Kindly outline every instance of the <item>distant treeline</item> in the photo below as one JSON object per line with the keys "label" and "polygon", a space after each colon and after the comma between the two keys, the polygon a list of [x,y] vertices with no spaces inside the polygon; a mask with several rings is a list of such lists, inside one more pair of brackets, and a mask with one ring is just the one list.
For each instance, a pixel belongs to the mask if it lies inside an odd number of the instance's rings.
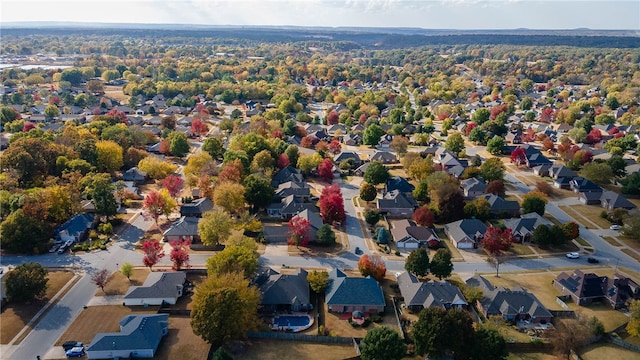
{"label": "distant treeline", "polygon": [[170,38],[174,37],[191,38],[215,38],[277,43],[303,41],[330,42],[349,42],[364,49],[394,49],[434,45],[517,45],[540,46],[565,46],[607,48],[640,48],[640,37],[628,36],[599,36],[577,35],[553,35],[535,34],[522,30],[523,34],[479,33],[470,33],[462,31],[458,34],[453,31],[448,34],[402,34],[368,30],[335,30],[321,29],[313,30],[301,28],[280,29],[251,27],[244,28],[179,29],[137,28],[133,29],[117,28],[110,29],[102,28],[59,28],[2,28],[3,35],[25,36],[54,35],[71,36],[75,35],[122,36],[148,38]]}

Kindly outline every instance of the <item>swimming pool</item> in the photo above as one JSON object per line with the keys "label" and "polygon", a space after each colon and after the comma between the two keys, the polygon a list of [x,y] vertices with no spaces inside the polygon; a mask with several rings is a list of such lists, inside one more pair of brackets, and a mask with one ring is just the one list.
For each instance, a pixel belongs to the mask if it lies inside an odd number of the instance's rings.
{"label": "swimming pool", "polygon": [[273,330],[277,330],[297,332],[305,330],[309,328],[313,323],[313,318],[306,314],[301,314],[299,315],[281,315],[277,316],[273,319],[272,328]]}

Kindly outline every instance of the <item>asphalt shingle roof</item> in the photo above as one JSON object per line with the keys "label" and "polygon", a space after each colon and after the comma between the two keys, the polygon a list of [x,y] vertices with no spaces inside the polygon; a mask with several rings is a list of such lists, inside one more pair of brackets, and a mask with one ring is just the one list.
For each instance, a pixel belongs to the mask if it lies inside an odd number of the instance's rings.
{"label": "asphalt shingle roof", "polygon": [[329,284],[326,295],[326,303],[329,305],[360,305],[381,306],[385,306],[385,299],[382,289],[376,280],[370,277],[363,278],[359,277],[347,277],[341,270],[335,269],[330,273]]}
{"label": "asphalt shingle roof", "polygon": [[93,339],[87,349],[87,352],[97,351],[118,350],[118,351],[127,350],[153,349],[154,354],[163,336],[167,334],[168,322],[169,314],[153,314],[151,315],[127,315],[120,320],[120,325],[121,331],[114,333],[98,333]]}

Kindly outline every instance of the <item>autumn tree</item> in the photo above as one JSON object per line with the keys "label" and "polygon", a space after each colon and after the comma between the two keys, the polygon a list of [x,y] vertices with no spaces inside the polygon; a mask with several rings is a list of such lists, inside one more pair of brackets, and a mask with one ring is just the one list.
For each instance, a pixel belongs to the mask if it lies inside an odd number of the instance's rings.
{"label": "autumn tree", "polygon": [[378,281],[382,281],[386,274],[386,265],[383,259],[378,255],[372,255],[364,254],[358,262],[358,268],[360,272],[363,276],[370,276]]}
{"label": "autumn tree", "polygon": [[342,147],[339,140],[335,139],[329,143],[329,152],[330,152],[335,155],[339,154],[341,151]]}
{"label": "autumn tree", "polygon": [[21,303],[44,298],[48,284],[48,271],[40,264],[36,262],[26,262],[15,267],[6,274],[4,280],[4,286],[6,286],[6,297],[9,302]]}
{"label": "autumn tree", "polygon": [[[149,177],[155,180],[163,179],[173,173],[177,170],[177,166],[168,161],[164,161],[156,157],[152,156],[149,156],[139,161],[138,166],[139,169],[147,173]],[[190,163],[192,158],[197,158],[198,154],[194,154],[189,160]],[[187,168],[190,166],[185,167],[185,174],[188,174]]]}
{"label": "autumn tree", "polygon": [[128,262],[124,262],[120,267],[120,271],[129,281],[130,279],[130,278],[133,274],[134,268],[132,264]]}
{"label": "autumn tree", "polygon": [[109,274],[108,270],[104,268],[100,270],[95,272],[91,275],[91,279],[94,284],[99,287],[100,287],[103,292],[104,292],[104,286],[107,284],[108,280]]}
{"label": "autumn tree", "polygon": [[222,160],[225,151],[223,142],[219,138],[215,137],[209,137],[204,140],[202,147],[202,150],[206,152],[210,155],[212,159]]}
{"label": "autumn tree", "polygon": [[364,179],[367,183],[375,185],[385,183],[389,177],[389,173],[388,168],[378,161],[374,161],[369,164],[364,174]]}
{"label": "autumn tree", "polygon": [[453,270],[452,256],[450,252],[446,249],[441,248],[436,251],[436,253],[431,260],[430,266],[430,270],[433,275],[437,277],[441,280],[450,276]]}
{"label": "autumn tree", "polygon": [[460,132],[456,132],[448,136],[444,146],[445,148],[446,149],[452,152],[457,155],[458,154],[463,150],[465,149],[465,147],[464,140]]}
{"label": "autumn tree", "polygon": [[158,226],[158,220],[161,215],[164,215],[168,217],[176,206],[176,201],[171,197],[166,189],[162,189],[159,191],[153,191],[147,194],[144,199],[142,207],[143,207],[144,211],[143,215],[152,218],[155,222],[156,226]]}
{"label": "autumn tree", "polygon": [[640,337],[640,300],[632,300],[629,307],[629,310],[631,314],[631,318],[626,326],[626,329],[629,334],[634,337]]}
{"label": "autumn tree", "polygon": [[372,226],[376,225],[380,220],[382,216],[379,210],[375,209],[369,209],[364,211],[364,218],[367,223]]}
{"label": "autumn tree", "polygon": [[213,256],[207,259],[207,269],[210,277],[215,277],[223,274],[239,272],[247,279],[254,275],[258,267],[259,255],[257,251],[257,246],[254,240],[240,235],[239,241],[234,241],[234,236],[230,237],[227,245],[224,250],[217,253]]}
{"label": "autumn tree", "polygon": [[321,271],[313,270],[307,274],[307,279],[312,290],[317,294],[322,294],[328,286],[329,280],[329,275],[327,271]]}
{"label": "autumn tree", "polygon": [[189,252],[191,241],[187,239],[188,240],[173,240],[170,242],[171,250],[170,254],[170,258],[173,264],[172,269],[177,271],[181,270],[183,266],[188,265],[189,261]]}
{"label": "autumn tree", "polygon": [[317,170],[318,176],[323,179],[329,182],[333,179],[333,163],[330,158],[326,158],[322,160],[322,162],[318,165]]}
{"label": "autumn tree", "polygon": [[7,216],[0,224],[0,245],[4,251],[15,253],[39,253],[45,251],[49,240],[52,235],[51,227],[44,221],[35,219],[24,212],[23,209],[18,209]]}
{"label": "autumn tree", "polygon": [[412,333],[415,344],[416,353],[422,355],[427,355],[431,358],[439,358],[450,357],[456,359],[469,359],[471,354],[473,339],[475,334],[473,326],[473,320],[467,311],[454,309],[448,310],[438,307],[431,307],[425,309],[420,312],[418,320],[414,324]]}
{"label": "autumn tree", "polygon": [[147,240],[143,242],[142,248],[144,255],[143,260],[143,264],[148,267],[151,271],[153,266],[156,265],[165,254],[162,246],[159,241],[153,240]]}
{"label": "autumn tree", "polygon": [[390,148],[394,150],[397,154],[401,156],[405,154],[407,150],[409,144],[409,140],[403,136],[398,135],[393,137],[393,139],[390,144]]}
{"label": "autumn tree", "polygon": [[490,139],[487,143],[487,151],[491,154],[495,156],[501,155],[506,145],[504,138],[500,136],[496,135],[494,137]]}
{"label": "autumn tree", "polygon": [[300,216],[295,216],[288,222],[289,232],[288,245],[295,245],[298,249],[300,245],[301,246],[306,246],[309,242],[310,238],[309,234],[311,229],[310,222],[306,219]]}
{"label": "autumn tree", "polygon": [[407,259],[405,263],[405,270],[419,277],[423,277],[429,274],[429,261],[428,250],[425,248],[417,248],[419,249],[412,250]]}
{"label": "autumn tree", "polygon": [[169,194],[172,198],[176,198],[179,193],[182,189],[184,185],[184,180],[179,175],[171,174],[162,180],[162,187],[167,190]]}
{"label": "autumn tree", "polygon": [[594,332],[589,327],[586,319],[558,319],[555,323],[556,329],[549,338],[549,340],[552,344],[555,352],[562,358],[567,359],[571,359],[570,353],[571,355],[572,350],[576,350],[588,344],[591,337],[594,336]]}
{"label": "autumn tree", "polygon": [[536,190],[542,193],[547,196],[549,196],[553,194],[554,193],[554,189],[553,188],[548,182],[544,181],[540,181],[536,182]]}
{"label": "autumn tree", "polygon": [[361,199],[367,202],[369,202],[373,200],[377,197],[377,190],[375,186],[366,182],[362,183],[360,188],[359,195]]}
{"label": "autumn tree", "polygon": [[503,180],[494,180],[487,184],[485,191],[485,193],[489,194],[493,194],[499,196],[505,196],[506,190],[505,191],[505,186]]}
{"label": "autumn tree", "polygon": [[498,227],[490,226],[487,230],[482,241],[482,247],[492,258],[492,262],[496,267],[496,277],[499,277],[499,266],[502,261],[503,254],[512,248],[514,238],[512,230],[508,228],[504,229]]}
{"label": "autumn tree", "polygon": [[344,202],[341,191],[337,183],[323,188],[319,201],[320,213],[324,222],[329,224],[338,223],[343,223],[346,219],[346,214],[344,208]]}
{"label": "autumn tree", "polygon": [[526,153],[525,149],[521,147],[517,147],[517,148],[513,150],[510,156],[510,161],[518,166],[522,165],[526,163]]}
{"label": "autumn tree", "polygon": [[229,213],[221,209],[216,209],[205,212],[198,224],[198,233],[203,244],[207,246],[213,246],[225,242],[231,234],[234,224],[234,223]]}
{"label": "autumn tree", "polygon": [[241,340],[246,338],[248,332],[256,330],[260,321],[257,314],[257,310],[260,304],[260,291],[255,287],[250,285],[249,281],[245,279],[241,273],[236,272],[207,277],[206,281],[197,286],[193,299],[193,304],[191,314],[191,324],[194,334],[198,335],[210,344],[217,347],[228,343],[234,340]]}
{"label": "autumn tree", "polygon": [[216,186],[213,195],[213,200],[216,205],[220,206],[230,213],[235,214],[239,213],[245,206],[245,187],[237,183],[225,182]]}
{"label": "autumn tree", "polygon": [[503,180],[505,171],[505,167],[500,158],[490,158],[485,161],[480,167],[480,171],[482,176],[486,181],[491,182],[495,180]]}
{"label": "autumn tree", "polygon": [[197,136],[201,136],[205,135],[208,131],[208,127],[205,122],[201,119],[193,119],[192,123],[191,124],[191,132]]}
{"label": "autumn tree", "polygon": [[244,182],[245,188],[245,198],[247,202],[253,206],[255,210],[268,205],[273,201],[274,195],[274,191],[268,179],[258,174],[251,174],[245,178]]}
{"label": "autumn tree", "polygon": [[381,327],[377,327],[367,332],[367,333],[360,345],[361,359],[364,360],[401,360],[406,356],[407,347],[399,333],[385,326]]}
{"label": "autumn tree", "polygon": [[431,211],[428,206],[422,206],[414,211],[413,219],[418,225],[426,227],[431,227],[435,220],[435,215]]}
{"label": "autumn tree", "polygon": [[544,197],[544,195],[536,192],[532,192],[523,196],[522,206],[522,210],[524,214],[535,212],[542,216],[544,214],[547,201]]}
{"label": "autumn tree", "polygon": [[490,218],[491,210],[491,206],[487,199],[479,197],[465,204],[464,209],[465,216],[469,218],[475,218],[484,221]]}
{"label": "autumn tree", "polygon": [[108,140],[104,140],[100,141],[97,141],[95,145],[97,150],[97,167],[102,171],[110,173],[114,173],[118,170],[124,165],[124,161],[123,148],[115,142]]}
{"label": "autumn tree", "polygon": [[335,233],[331,227],[331,226],[327,224],[323,224],[317,232],[316,235],[317,240],[316,241],[318,244],[327,246],[334,245],[336,242],[336,237]]}

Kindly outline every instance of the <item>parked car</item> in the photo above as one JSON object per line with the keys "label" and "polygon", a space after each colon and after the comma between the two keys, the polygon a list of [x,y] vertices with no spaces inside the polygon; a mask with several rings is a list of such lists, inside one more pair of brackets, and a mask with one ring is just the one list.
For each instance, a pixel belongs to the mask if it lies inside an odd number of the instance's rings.
{"label": "parked car", "polygon": [[619,225],[611,225],[609,228],[612,230],[620,230],[621,228],[621,226]]}
{"label": "parked car", "polygon": [[62,245],[57,251],[58,254],[63,254],[67,249],[68,248],[64,245]]}
{"label": "parked car", "polygon": [[358,247],[355,247],[355,251],[354,249],[355,254],[359,255],[362,254],[362,250]]}
{"label": "parked car", "polygon": [[85,353],[85,351],[84,346],[78,346],[71,348],[72,349],[66,351],[66,353],[65,353],[67,357],[80,357],[84,355]]}
{"label": "parked car", "polygon": [[578,259],[580,256],[581,255],[577,252],[571,252],[566,254],[566,257],[572,259]]}
{"label": "parked car", "polygon": [[597,258],[593,257],[588,257],[587,260],[589,263],[599,263],[599,260]]}
{"label": "parked car", "polygon": [[66,351],[70,350],[75,347],[83,347],[83,343],[78,341],[73,341],[73,340],[71,341],[67,341],[62,344],[63,349]]}
{"label": "parked car", "polygon": [[56,244],[55,244],[49,249],[49,253],[53,253],[57,252],[60,247],[60,245]]}

